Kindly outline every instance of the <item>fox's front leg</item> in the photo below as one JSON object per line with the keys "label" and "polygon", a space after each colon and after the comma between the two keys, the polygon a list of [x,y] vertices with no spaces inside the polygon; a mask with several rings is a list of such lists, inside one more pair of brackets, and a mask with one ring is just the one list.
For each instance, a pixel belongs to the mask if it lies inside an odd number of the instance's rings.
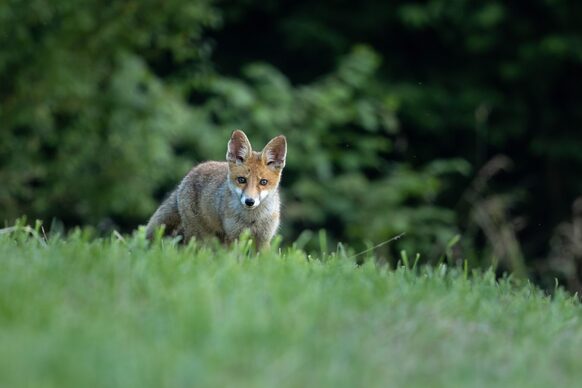
{"label": "fox's front leg", "polygon": [[235,240],[235,239],[232,238],[225,234],[219,234],[217,236],[220,242],[227,247],[231,247],[233,244]]}
{"label": "fox's front leg", "polygon": [[262,222],[257,224],[252,230],[252,234],[255,244],[257,251],[266,250],[270,248],[271,241],[274,237],[278,229],[279,225],[279,217],[278,213],[274,213],[271,219],[266,222]]}
{"label": "fox's front leg", "polygon": [[271,241],[276,233],[276,229],[272,226],[267,229],[257,230],[258,231],[253,231],[252,235],[255,246],[257,251],[269,250],[271,245]]}
{"label": "fox's front leg", "polygon": [[254,239],[255,243],[255,247],[257,251],[262,251],[269,250],[271,245],[270,244],[270,240],[260,240],[256,238]]}
{"label": "fox's front leg", "polygon": [[[243,235],[247,229],[241,229],[234,231],[230,231],[230,233],[225,233],[220,239],[225,246],[230,247],[236,242],[234,241],[240,240],[241,235]],[[257,252],[258,251],[269,247],[269,242],[262,240],[251,231],[251,235],[250,236],[253,242],[253,244]]]}
{"label": "fox's front leg", "polygon": [[244,232],[244,229],[238,228],[231,228],[233,229],[226,230],[224,234],[219,238],[222,243],[228,248],[232,248],[236,243],[238,241],[240,241],[241,236]]}

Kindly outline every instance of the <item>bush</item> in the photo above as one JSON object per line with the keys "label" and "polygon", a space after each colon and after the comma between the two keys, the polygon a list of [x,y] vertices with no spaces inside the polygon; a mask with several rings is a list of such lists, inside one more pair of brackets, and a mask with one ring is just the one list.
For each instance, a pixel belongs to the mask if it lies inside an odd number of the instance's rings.
{"label": "bush", "polygon": [[0,3],[0,127],[0,210],[0,220],[10,220],[22,214],[45,218],[59,217],[70,224],[96,222],[106,217],[129,223],[144,219],[154,206],[153,193],[163,181],[177,177],[184,163],[174,155],[173,147],[191,127],[191,112],[171,80],[165,80],[155,74],[156,65],[165,61],[203,69],[207,64],[207,44],[202,35],[202,29],[215,25],[220,19],[207,0],[183,1],[178,0],[104,3],[96,0],[14,1]]}

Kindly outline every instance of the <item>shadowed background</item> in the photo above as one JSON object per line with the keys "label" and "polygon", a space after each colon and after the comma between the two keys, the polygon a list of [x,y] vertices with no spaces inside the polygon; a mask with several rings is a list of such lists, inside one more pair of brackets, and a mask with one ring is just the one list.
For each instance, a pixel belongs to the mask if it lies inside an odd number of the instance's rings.
{"label": "shadowed background", "polygon": [[405,232],[405,238],[378,249],[378,255],[393,263],[402,249],[421,253],[423,262],[467,260],[473,266],[495,266],[552,286],[556,277],[573,290],[582,290],[582,179],[582,91],[582,26],[579,22],[582,2],[547,0],[475,3],[468,0],[390,1],[256,1],[158,0],[101,2],[96,0],[7,0],[0,4],[0,221],[10,225],[19,215],[42,219],[56,230],[83,224],[104,232],[114,229],[129,231],[145,223],[158,204],[196,162],[224,158],[228,136],[236,127],[245,130],[257,150],[272,136],[284,132],[290,144],[282,187],[284,200],[282,233],[285,241],[307,247],[322,244],[317,232],[324,229],[330,250],[338,240],[360,250]]}

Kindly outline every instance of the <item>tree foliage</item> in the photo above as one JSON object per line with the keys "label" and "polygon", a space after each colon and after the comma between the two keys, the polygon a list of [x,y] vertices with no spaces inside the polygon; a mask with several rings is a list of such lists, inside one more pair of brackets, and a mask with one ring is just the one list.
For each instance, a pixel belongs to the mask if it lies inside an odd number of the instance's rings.
{"label": "tree foliage", "polygon": [[178,1],[111,2],[106,5],[99,1],[12,1],[0,3],[0,120],[2,128],[0,132],[0,206],[2,219],[10,219],[24,213],[39,217],[57,217],[73,223],[96,222],[107,216],[138,220],[154,207],[152,195],[161,182],[176,175],[181,165],[171,147],[189,127],[191,114],[183,98],[170,81],[163,80],[154,73],[155,66],[166,59],[176,63],[189,63],[193,66],[207,66],[207,55],[202,30],[220,20],[217,13],[206,0],[190,2]]}

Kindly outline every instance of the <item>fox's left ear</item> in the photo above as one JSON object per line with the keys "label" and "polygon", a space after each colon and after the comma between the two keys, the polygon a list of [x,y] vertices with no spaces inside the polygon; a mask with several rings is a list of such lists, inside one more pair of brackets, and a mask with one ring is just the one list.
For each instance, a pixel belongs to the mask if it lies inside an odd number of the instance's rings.
{"label": "fox's left ear", "polygon": [[243,131],[239,130],[235,130],[232,134],[228,144],[227,152],[226,157],[227,161],[234,163],[244,163],[251,154],[252,152],[252,148],[250,143],[247,137]]}
{"label": "fox's left ear", "polygon": [[264,163],[269,167],[273,169],[278,170],[282,169],[285,165],[286,156],[287,148],[287,144],[285,136],[279,135],[271,140],[264,148],[262,152],[262,158]]}

